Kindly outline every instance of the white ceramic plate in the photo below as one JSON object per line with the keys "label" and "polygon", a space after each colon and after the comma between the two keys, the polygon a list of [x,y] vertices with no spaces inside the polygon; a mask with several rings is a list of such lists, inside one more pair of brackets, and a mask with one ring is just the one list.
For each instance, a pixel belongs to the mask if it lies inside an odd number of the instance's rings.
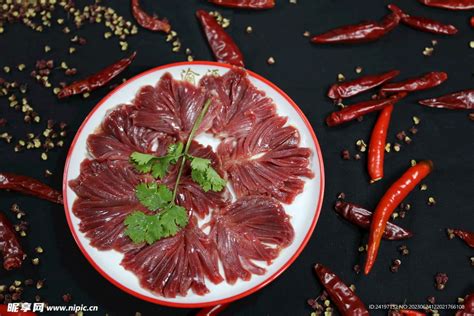
{"label": "white ceramic plate", "polygon": [[141,87],[147,85],[155,85],[164,73],[169,72],[174,78],[181,79],[187,75],[195,78],[196,82],[204,75],[211,71],[222,75],[230,69],[228,65],[212,62],[184,62],[157,67],[132,78],[107,95],[101,102],[95,106],[80,127],[71,145],[66,162],[63,181],[63,191],[66,216],[72,233],[80,249],[95,269],[116,286],[137,297],[154,303],[176,307],[186,307],[191,308],[209,306],[225,303],[244,297],[262,288],[282,273],[297,257],[303,249],[311,236],[316,224],[322,204],[324,187],[324,175],[322,155],[317,139],[308,121],[302,112],[292,100],[282,91],[269,81],[256,74],[249,71],[250,79],[254,85],[273,99],[277,107],[278,114],[289,118],[288,123],[296,127],[301,135],[301,146],[311,148],[312,154],[310,166],[316,177],[306,180],[303,193],[297,196],[294,202],[290,205],[284,205],[285,210],[291,217],[291,222],[295,231],[295,237],[293,243],[282,251],[277,259],[269,266],[262,262],[256,262],[267,270],[264,275],[253,275],[250,281],[238,281],[233,285],[229,285],[225,281],[217,285],[207,282],[210,292],[203,296],[196,295],[190,291],[186,297],[168,298],[158,296],[141,287],[137,278],[134,274],[124,269],[120,264],[123,255],[115,251],[101,251],[89,245],[89,241],[79,230],[79,220],[72,212],[72,206],[76,196],[67,183],[78,176],[80,172],[80,164],[87,156],[86,139],[100,125],[108,110],[118,105],[130,102]]}

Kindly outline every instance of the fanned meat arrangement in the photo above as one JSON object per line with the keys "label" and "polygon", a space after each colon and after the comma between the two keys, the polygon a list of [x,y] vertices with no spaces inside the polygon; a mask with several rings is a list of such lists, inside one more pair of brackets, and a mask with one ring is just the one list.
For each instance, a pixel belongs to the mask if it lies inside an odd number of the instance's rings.
{"label": "fanned meat arrangement", "polygon": [[217,246],[218,253],[224,268],[226,280],[233,285],[238,278],[249,280],[252,274],[263,274],[266,270],[254,264],[251,260],[265,261],[269,263],[278,256],[281,249],[289,245],[293,240],[294,232],[290,223],[290,219],[279,202],[271,198],[255,195],[240,198],[232,204],[225,208],[215,212],[211,221],[211,237]]}
{"label": "fanned meat arrangement", "polygon": [[[143,287],[158,295],[166,297],[186,296],[190,289],[199,296],[209,292],[206,282],[217,284],[224,280],[233,285],[238,279],[249,280],[253,274],[265,274],[264,264],[269,264],[279,256],[280,251],[292,243],[294,236],[291,220],[281,203],[291,203],[304,188],[305,179],[314,177],[310,167],[311,149],[300,147],[300,136],[296,128],[287,124],[287,118],[278,116],[274,102],[251,83],[245,69],[234,68],[221,76],[208,74],[196,85],[189,82],[176,80],[167,72],[155,86],[142,87],[131,104],[120,105],[108,112],[100,127],[87,140],[90,159],[83,160],[78,178],[68,183],[77,196],[72,211],[80,220],[80,229],[90,241],[91,245],[101,250],[115,250],[124,254],[122,266],[136,275]],[[185,226],[164,238],[151,240],[143,237],[138,243],[126,232],[125,219],[135,212],[142,212],[142,222],[163,211],[149,207],[162,200],[147,200],[147,208],[141,201],[138,190],[141,185],[147,190],[162,190],[170,192],[168,197],[177,208],[185,209],[188,219]],[[216,151],[193,140],[188,148],[174,160],[172,155],[178,143],[185,144],[188,138],[192,139],[193,129],[207,100],[211,104],[197,128],[196,134],[207,133],[220,141]],[[216,191],[200,184],[200,178],[214,176],[227,180],[227,187]],[[137,153],[144,169],[137,169],[130,157]],[[215,174],[195,174],[196,168]],[[162,171],[151,170],[156,167],[167,171],[160,176]],[[148,227],[152,233],[157,233],[156,227]],[[207,223],[199,223],[210,215]],[[146,165],[152,160],[158,165]]]}

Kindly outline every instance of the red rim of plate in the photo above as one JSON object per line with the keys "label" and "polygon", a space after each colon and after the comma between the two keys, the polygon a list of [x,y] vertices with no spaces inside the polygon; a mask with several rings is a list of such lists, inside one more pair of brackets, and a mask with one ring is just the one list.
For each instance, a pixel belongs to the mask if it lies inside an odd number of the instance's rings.
{"label": "red rim of plate", "polygon": [[194,61],[192,62],[179,62],[156,67],[148,70],[133,77],[117,87],[103,98],[91,111],[87,116],[79,128],[72,142],[67,155],[63,177],[63,192],[65,212],[68,224],[76,243],[85,257],[90,263],[101,275],[118,288],[136,297],[146,301],[170,307],[185,308],[199,308],[228,303],[240,299],[253,293],[261,289],[277,278],[281,274],[295,261],[307,244],[314,230],[320,214],[323,200],[325,179],[324,174],[324,168],[321,150],[317,138],[311,125],[305,115],[292,99],[284,92],[274,84],[261,76],[251,71],[246,70],[250,75],[260,80],[272,88],[285,98],[303,120],[310,132],[317,151],[320,169],[320,191],[316,208],[316,212],[310,227],[303,241],[291,258],[277,271],[270,276],[264,281],[254,287],[239,294],[224,299],[201,303],[179,303],[166,301],[146,296],[135,291],[123,285],[114,279],[103,270],[89,255],[80,241],[72,222],[68,205],[67,194],[67,184],[69,165],[72,152],[81,133],[85,125],[99,108],[116,92],[132,82],[150,73],[161,70],[177,66],[190,65],[198,65],[217,66],[231,69],[232,66],[216,62],[204,61]]}

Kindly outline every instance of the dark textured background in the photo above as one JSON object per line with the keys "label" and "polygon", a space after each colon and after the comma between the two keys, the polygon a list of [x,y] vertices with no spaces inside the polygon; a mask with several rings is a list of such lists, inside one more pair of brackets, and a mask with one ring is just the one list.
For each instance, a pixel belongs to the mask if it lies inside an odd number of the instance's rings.
{"label": "dark textured background", "polygon": [[[367,19],[377,19],[385,14],[388,1],[314,0],[299,0],[296,6],[285,0],[277,0],[277,8],[263,12],[250,12],[218,9],[232,20],[228,31],[243,50],[247,67],[274,82],[294,99],[310,120],[320,141],[325,162],[326,188],[323,209],[314,234],[302,254],[282,276],[259,292],[232,304],[225,314],[252,315],[302,315],[311,313],[305,299],[317,296],[321,288],[312,272],[313,263],[320,262],[330,267],[345,281],[356,285],[358,294],[365,303],[425,303],[427,296],[434,295],[439,303],[455,303],[457,298],[474,289],[473,269],[468,262],[474,252],[459,240],[448,241],[444,229],[449,226],[473,230],[473,126],[465,111],[436,110],[417,106],[415,100],[473,87],[473,64],[474,50],[469,48],[469,41],[474,39],[474,30],[469,27],[468,19],[472,13],[448,11],[425,7],[413,0],[395,2],[410,13],[424,15],[454,24],[459,27],[459,34],[450,38],[423,33],[401,26],[376,43],[339,47],[313,46],[302,34],[306,30],[316,33],[334,27]],[[6,211],[13,202],[17,202],[26,210],[31,226],[28,237],[21,240],[32,259],[34,246],[41,245],[45,249],[40,266],[34,268],[28,260],[20,271],[0,273],[2,283],[30,277],[46,279],[46,287],[37,292],[51,303],[60,303],[62,293],[72,293],[74,304],[100,305],[100,314],[131,315],[138,311],[145,315],[191,315],[192,311],[162,307],[141,301],[117,289],[98,274],[81,254],[69,231],[62,207],[46,202],[12,193],[0,192],[0,209]],[[353,69],[357,66],[363,67],[363,73],[376,73],[395,68],[402,71],[400,79],[436,70],[448,71],[449,81],[434,90],[415,94],[396,105],[389,133],[389,141],[393,143],[395,133],[412,126],[411,117],[416,114],[422,121],[412,145],[402,147],[401,152],[387,154],[385,180],[369,186],[365,165],[365,154],[361,161],[342,161],[340,151],[347,147],[355,154],[354,142],[359,138],[368,140],[375,116],[369,115],[361,122],[330,129],[323,124],[323,118],[335,108],[325,96],[328,86],[341,71],[348,79],[357,77]],[[373,272],[367,277],[354,274],[352,267],[363,259],[357,251],[358,246],[366,242],[366,235],[336,216],[331,207],[338,192],[345,191],[347,199],[373,208],[384,191],[409,165],[410,159],[433,159],[436,168],[426,181],[430,190],[422,192],[417,190],[406,199],[414,206],[405,219],[397,222],[415,232],[414,238],[405,242],[384,242]],[[53,57],[56,61],[62,60],[79,69],[78,77],[92,73],[125,55],[118,48],[118,39],[103,40],[105,29],[99,25],[86,25],[77,33],[87,38],[88,43],[71,56],[66,53],[69,37],[62,34],[57,26],[38,35],[20,24],[7,26],[5,34],[0,36],[0,66],[26,63],[30,70],[36,59]],[[143,1],[143,6],[149,11],[168,17],[179,34],[184,47],[191,47],[197,59],[213,60],[194,15],[196,8],[217,9],[201,1]],[[90,109],[108,92],[107,88],[94,92],[90,98],[73,97],[63,102],[57,102],[51,92],[32,82],[30,99],[44,121],[48,118],[66,121],[70,126],[67,144]],[[0,141],[0,169],[37,177],[57,188],[61,188],[62,174],[67,148],[51,152],[49,161],[41,161],[38,151],[14,154],[11,146]],[[129,77],[156,66],[184,60],[184,54],[173,54],[163,36],[140,29],[139,35],[129,38],[130,49],[138,49],[138,58],[123,75]],[[0,102],[0,116],[10,120],[6,130],[21,138],[29,130],[38,132],[43,129],[23,124],[21,114],[9,109],[4,97]],[[400,270],[396,275],[388,270],[392,259],[401,257],[396,248],[405,243],[412,253],[402,259]],[[450,277],[444,292],[434,289],[434,274],[445,271]],[[111,5],[122,15],[131,19],[128,1],[115,1]],[[425,57],[421,52],[434,39],[439,40],[433,56]],[[5,77],[30,81],[26,71]],[[438,203],[432,207],[426,205],[427,197],[433,195]],[[47,167],[55,173],[53,177],[45,179],[42,174]],[[46,43],[54,49],[49,55],[42,53]],[[265,62],[270,55],[276,59],[276,64],[270,66]],[[243,30],[250,24],[255,31],[249,35]],[[37,293],[29,288],[25,298]],[[454,313],[441,311],[444,316]]]}

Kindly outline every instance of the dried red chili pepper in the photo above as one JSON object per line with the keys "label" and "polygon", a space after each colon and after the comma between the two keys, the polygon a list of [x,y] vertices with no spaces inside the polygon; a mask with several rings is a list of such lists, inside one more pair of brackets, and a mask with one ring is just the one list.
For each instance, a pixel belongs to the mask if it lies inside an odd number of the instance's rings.
{"label": "dried red chili pepper", "polygon": [[380,91],[381,95],[385,95],[389,93],[408,92],[419,91],[429,89],[437,86],[441,84],[446,81],[448,77],[447,73],[443,72],[430,72],[420,77],[411,78],[401,82],[389,83],[383,85]]}
{"label": "dried red chili pepper", "polygon": [[326,122],[328,126],[336,126],[345,123],[372,112],[381,110],[382,109],[389,105],[394,104],[406,96],[406,93],[402,92],[391,96],[385,99],[365,101],[352,105],[346,107],[339,111],[333,112],[326,118]]}
{"label": "dried red chili pepper", "polygon": [[419,101],[419,104],[431,107],[438,108],[443,108],[456,110],[463,109],[470,109],[468,110],[474,109],[474,89],[466,90],[450,94],[435,98],[427,99]]}
{"label": "dried red chili pepper", "polygon": [[[372,212],[356,204],[343,201],[336,201],[335,208],[334,206],[335,211],[345,219],[358,226],[364,229],[369,230],[372,216]],[[401,240],[409,238],[413,236],[412,233],[388,221],[385,229],[383,234],[383,238],[389,240]]]}
{"label": "dried red chili pepper", "polygon": [[209,2],[213,3],[213,4],[225,7],[235,8],[248,9],[269,9],[274,7],[275,5],[275,1],[273,0],[209,0]]}
{"label": "dried red chili pepper", "polygon": [[400,310],[398,311],[402,314],[400,315],[415,316],[424,316],[427,314],[413,310]]}
{"label": "dried red chili pepper", "polygon": [[399,15],[402,23],[415,29],[422,31],[436,34],[453,35],[457,33],[458,29],[453,25],[441,23],[441,22],[428,18],[416,16],[412,16],[408,14],[403,11],[397,6],[393,4],[389,4],[388,7],[394,13]]}
{"label": "dried red chili pepper", "polygon": [[469,247],[474,248],[474,232],[470,232],[457,229],[449,229],[448,232],[453,234],[455,235],[464,241]]}
{"label": "dried red chili pepper", "polygon": [[160,19],[154,16],[149,15],[140,7],[139,0],[131,0],[132,13],[135,19],[140,26],[146,29],[153,31],[162,31],[167,33],[171,30],[171,26],[166,18]]}
{"label": "dried red chili pepper", "polygon": [[4,172],[0,172],[0,189],[6,189],[11,190],[30,195],[56,203],[63,204],[63,199],[61,193],[50,187],[33,178],[26,176],[19,175],[11,173]]}
{"label": "dried red chili pepper", "polygon": [[60,99],[74,95],[92,91],[105,85],[122,72],[130,65],[136,56],[136,52],[133,52],[128,58],[124,58],[113,64],[105,68],[101,71],[86,78],[75,82],[65,87],[57,94]]}
{"label": "dried red chili pepper", "polygon": [[419,0],[421,3],[427,6],[440,8],[454,10],[469,10],[474,9],[474,1],[472,0]]}
{"label": "dried red chili pepper", "polygon": [[472,18],[471,16],[470,23],[473,28],[474,26],[474,15]]}
{"label": "dried red chili pepper", "polygon": [[351,97],[379,86],[388,81],[399,75],[400,72],[397,70],[393,70],[388,72],[380,74],[363,76],[354,80],[346,82],[333,84],[330,88],[328,92],[328,97],[334,100],[338,100]]}
{"label": "dried red chili pepper", "polygon": [[206,308],[200,309],[196,315],[197,316],[214,316],[218,315],[230,305],[228,304],[220,304],[218,305]]}
{"label": "dried red chili pepper", "polygon": [[311,42],[318,44],[332,44],[330,43],[342,44],[363,43],[377,40],[391,31],[400,23],[400,17],[394,13],[390,13],[383,18],[382,21],[369,21],[354,25],[349,25],[334,29],[322,34],[311,37]]}
{"label": "dried red chili pepper", "polygon": [[6,270],[10,270],[19,268],[26,256],[16,235],[13,226],[3,213],[0,213],[0,251],[2,255],[3,259],[3,265]]}
{"label": "dried red chili pepper", "polygon": [[382,237],[389,219],[394,210],[417,185],[423,179],[432,171],[433,165],[431,161],[421,161],[407,170],[397,181],[393,183],[380,200],[374,212],[373,221],[372,219],[369,240],[369,244],[367,254],[367,258],[365,266],[364,273],[368,274],[375,262]]}
{"label": "dried red chili pepper", "polygon": [[37,316],[37,314],[33,312],[22,312],[24,311],[10,312],[8,309],[8,305],[4,304],[0,304],[0,315],[3,316]]}
{"label": "dried red chili pepper", "polygon": [[370,315],[364,304],[346,284],[335,274],[326,267],[320,264],[316,264],[314,267],[316,274],[334,304],[342,315],[350,315],[356,316]]}
{"label": "dried red chili pepper", "polygon": [[381,111],[374,127],[372,130],[368,151],[368,172],[372,182],[378,181],[383,178],[384,172],[384,161],[386,140],[388,128],[390,123],[391,115],[393,111],[394,106],[391,104],[381,110]]}
{"label": "dried red chili pepper", "polygon": [[209,44],[217,61],[243,67],[244,65],[243,56],[240,50],[233,40],[217,22],[216,19],[207,12],[203,10],[198,10],[196,14],[201,24]]}
{"label": "dried red chili pepper", "polygon": [[472,293],[467,295],[466,295],[463,302],[464,308],[456,312],[455,316],[470,316],[474,315],[474,293]]}

